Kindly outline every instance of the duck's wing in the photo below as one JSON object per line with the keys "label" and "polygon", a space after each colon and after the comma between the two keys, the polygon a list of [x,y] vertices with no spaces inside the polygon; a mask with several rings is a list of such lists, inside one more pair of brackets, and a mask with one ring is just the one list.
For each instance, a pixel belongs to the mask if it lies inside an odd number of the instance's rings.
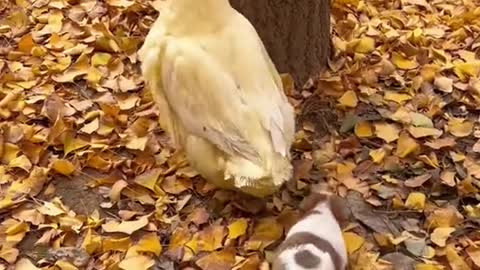
{"label": "duck's wing", "polygon": [[161,127],[171,136],[175,143],[181,144],[183,133],[183,128],[173,114],[169,103],[165,96],[163,87],[164,83],[162,80],[162,63],[164,56],[167,38],[166,34],[166,30],[161,19],[157,19],[152,26],[150,31],[146,37],[144,43],[138,52],[139,59],[141,62],[141,66],[142,74],[144,78],[146,87],[150,90],[159,111],[159,122]]}
{"label": "duck's wing", "polygon": [[188,132],[207,140],[229,155],[240,156],[257,164],[261,162],[259,153],[253,145],[246,139],[245,130],[241,130],[246,126],[245,121],[252,121],[251,126],[255,125],[255,120],[251,116],[251,109],[239,93],[237,85],[233,78],[205,50],[195,43],[179,39],[171,38],[167,43],[162,64],[162,76],[164,96],[177,117]]}

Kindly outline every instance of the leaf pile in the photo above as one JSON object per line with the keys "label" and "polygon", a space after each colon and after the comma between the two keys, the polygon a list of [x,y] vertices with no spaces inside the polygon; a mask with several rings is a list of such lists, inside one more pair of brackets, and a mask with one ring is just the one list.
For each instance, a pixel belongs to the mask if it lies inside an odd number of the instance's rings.
{"label": "leaf pile", "polygon": [[[289,92],[303,119],[294,147],[295,180],[265,202],[250,199],[229,191],[217,190],[198,176],[157,125],[158,112],[148,91],[144,89],[136,53],[157,14],[154,9],[161,1],[131,0],[17,0],[0,2],[0,269],[113,269],[268,269],[272,251],[298,216],[297,207],[312,182],[327,180],[347,201],[353,216],[344,233],[353,269],[392,269],[393,265],[411,269],[474,269],[480,267],[479,222],[480,137],[477,110],[480,106],[480,2],[465,0],[417,0],[385,1],[335,0],[332,6],[335,56],[318,82],[310,89]],[[333,136],[318,133],[319,122],[330,123]],[[336,115],[313,117],[319,108]],[[337,110],[326,109],[328,102],[320,106],[318,100],[331,101]],[[339,126],[330,120],[339,119]]]}

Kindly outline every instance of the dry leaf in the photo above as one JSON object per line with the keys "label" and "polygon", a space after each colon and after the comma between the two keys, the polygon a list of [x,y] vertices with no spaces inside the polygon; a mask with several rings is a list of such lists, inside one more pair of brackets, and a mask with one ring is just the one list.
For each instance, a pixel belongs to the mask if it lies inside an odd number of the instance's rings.
{"label": "dry leaf", "polygon": [[435,228],[433,232],[431,233],[430,237],[433,243],[434,243],[440,247],[445,247],[446,243],[447,240],[450,236],[455,230],[455,228],[449,227],[443,227],[441,228]]}
{"label": "dry leaf", "polygon": [[405,207],[406,207],[409,209],[422,211],[425,207],[425,204],[426,198],[425,194],[418,192],[413,192],[409,194],[405,203]]}
{"label": "dry leaf", "polygon": [[375,133],[377,137],[382,139],[388,143],[392,142],[398,139],[399,137],[399,132],[398,128],[395,125],[391,124],[383,123],[377,123],[379,124],[375,124]]}
{"label": "dry leaf", "polygon": [[348,254],[351,254],[358,250],[362,247],[365,242],[365,239],[357,234],[352,232],[344,232],[343,235]]}
{"label": "dry leaf", "polygon": [[228,238],[231,239],[235,239],[241,236],[245,235],[248,227],[248,220],[243,218],[242,219],[238,219],[236,220],[228,226]]}
{"label": "dry leaf", "polygon": [[118,222],[113,220],[106,223],[102,225],[103,230],[107,232],[120,232],[125,233],[130,235],[131,234],[136,231],[141,229],[147,225],[148,223],[148,216],[144,216],[134,221],[126,221]]}
{"label": "dry leaf", "polygon": [[63,175],[68,176],[72,174],[76,170],[75,165],[73,165],[70,161],[66,160],[59,159],[52,162],[51,167],[54,171]]}
{"label": "dry leaf", "polygon": [[211,253],[197,260],[197,264],[201,269],[206,270],[230,270],[234,266],[235,262],[235,249],[227,248],[227,249]]}
{"label": "dry leaf", "polygon": [[358,102],[358,99],[356,93],[353,91],[347,91],[338,101],[342,106],[349,107],[353,108],[357,106]]}

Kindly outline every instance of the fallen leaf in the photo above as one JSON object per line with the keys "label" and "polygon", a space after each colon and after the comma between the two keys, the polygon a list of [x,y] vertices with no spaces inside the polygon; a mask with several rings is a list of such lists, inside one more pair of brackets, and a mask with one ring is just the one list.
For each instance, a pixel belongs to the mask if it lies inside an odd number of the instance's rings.
{"label": "fallen leaf", "polygon": [[348,91],[343,94],[343,95],[338,101],[342,106],[349,107],[353,108],[357,106],[358,103],[358,99],[356,93],[353,91]]}
{"label": "fallen leaf", "polygon": [[262,250],[282,237],[283,233],[283,227],[279,224],[275,218],[263,218],[258,221],[253,230],[253,233],[249,239],[245,244],[248,250]]}
{"label": "fallen leaf", "polygon": [[373,136],[373,129],[369,122],[365,121],[360,121],[355,124],[355,135],[356,135],[361,138],[367,138]]}
{"label": "fallen leaf", "polygon": [[425,182],[432,178],[432,175],[428,173],[426,174],[425,174],[411,178],[405,181],[404,183],[406,187],[410,187],[414,188],[422,186]]}
{"label": "fallen leaf", "polygon": [[406,207],[409,209],[422,211],[425,207],[426,195],[422,193],[418,192],[413,192],[409,194],[405,203],[405,207]]}
{"label": "fallen leaf", "polygon": [[395,154],[396,155],[401,158],[405,158],[406,157],[410,154],[415,152],[416,151],[420,148],[420,146],[415,139],[411,138],[408,134],[409,133],[402,133],[399,138],[397,142],[397,146]]}
{"label": "fallen leaf", "polygon": [[153,169],[146,172],[142,174],[137,176],[134,180],[134,182],[140,185],[153,191],[155,191],[155,186],[162,172],[163,171],[159,168],[155,169]]}
{"label": "fallen leaf", "polygon": [[131,234],[136,231],[141,229],[147,225],[148,223],[148,216],[144,216],[134,221],[125,221],[119,222],[114,220],[110,221],[105,224],[102,225],[102,229],[107,232],[120,232],[125,233],[130,235]]}
{"label": "fallen leaf", "polygon": [[68,176],[75,172],[76,168],[70,161],[62,159],[57,159],[51,163],[51,168],[58,173],[62,174],[63,175]]}
{"label": "fallen leaf", "polygon": [[159,238],[156,233],[151,233],[144,235],[137,244],[138,250],[139,251],[146,252],[150,252],[156,255],[157,256],[159,256],[162,250],[162,247]]}
{"label": "fallen leaf", "polygon": [[470,121],[465,119],[457,118],[451,118],[448,122],[448,131],[453,135],[457,137],[464,137],[468,136],[472,133],[473,129],[473,122]]}
{"label": "fallen leaf", "polygon": [[457,252],[454,245],[448,245],[445,249],[446,256],[449,264],[452,269],[453,270],[471,270],[471,269]]}
{"label": "fallen leaf", "polygon": [[382,123],[379,123],[375,124],[375,133],[377,137],[382,139],[386,142],[389,143],[394,141],[398,139],[399,137],[399,130],[396,126],[392,124]]}
{"label": "fallen leaf", "polygon": [[243,218],[242,219],[238,219],[236,220],[228,226],[228,239],[235,239],[241,236],[245,235],[248,227],[248,220]]}
{"label": "fallen leaf", "polygon": [[234,248],[229,248],[219,251],[213,252],[201,258],[196,262],[199,267],[204,270],[230,270],[234,266],[235,262],[235,255],[236,253]]}
{"label": "fallen leaf", "polygon": [[343,235],[348,254],[353,254],[353,253],[361,248],[365,242],[365,239],[359,235],[355,233],[351,232],[344,232]]}
{"label": "fallen leaf", "polygon": [[122,260],[118,265],[119,268],[126,270],[131,270],[135,269],[136,270],[146,270],[152,267],[155,263],[155,261],[151,258],[147,256],[143,255],[138,255],[136,256],[128,257]]}
{"label": "fallen leaf", "polygon": [[443,227],[441,228],[435,228],[431,234],[430,237],[432,242],[439,246],[440,247],[445,247],[446,245],[446,241],[455,230],[455,228],[449,227]]}
{"label": "fallen leaf", "polygon": [[440,77],[435,77],[434,84],[437,89],[441,91],[446,93],[450,93],[453,92],[453,80],[449,78],[442,76],[438,76]]}
{"label": "fallen leaf", "polygon": [[15,266],[15,270],[40,270],[40,268],[37,268],[29,259],[25,258],[22,258],[18,260]]}
{"label": "fallen leaf", "polygon": [[397,68],[406,70],[413,69],[417,67],[418,67],[418,63],[413,59],[410,59],[403,57],[401,54],[394,52],[392,54],[392,62]]}
{"label": "fallen leaf", "polygon": [[117,180],[113,185],[110,191],[109,197],[113,202],[117,202],[119,201],[121,197],[121,193],[124,188],[128,186],[128,182],[127,182],[123,180]]}

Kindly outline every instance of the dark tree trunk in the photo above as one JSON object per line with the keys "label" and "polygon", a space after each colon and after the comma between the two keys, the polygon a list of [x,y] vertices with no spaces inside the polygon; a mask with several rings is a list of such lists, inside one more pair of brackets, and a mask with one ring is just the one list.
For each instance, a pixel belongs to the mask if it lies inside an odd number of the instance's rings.
{"label": "dark tree trunk", "polygon": [[231,0],[231,5],[248,18],[255,27],[265,45],[277,68],[282,73],[290,73],[294,78],[297,83],[302,84],[308,80],[308,78],[316,76],[322,68],[326,66],[329,55],[330,45],[330,0]]}

